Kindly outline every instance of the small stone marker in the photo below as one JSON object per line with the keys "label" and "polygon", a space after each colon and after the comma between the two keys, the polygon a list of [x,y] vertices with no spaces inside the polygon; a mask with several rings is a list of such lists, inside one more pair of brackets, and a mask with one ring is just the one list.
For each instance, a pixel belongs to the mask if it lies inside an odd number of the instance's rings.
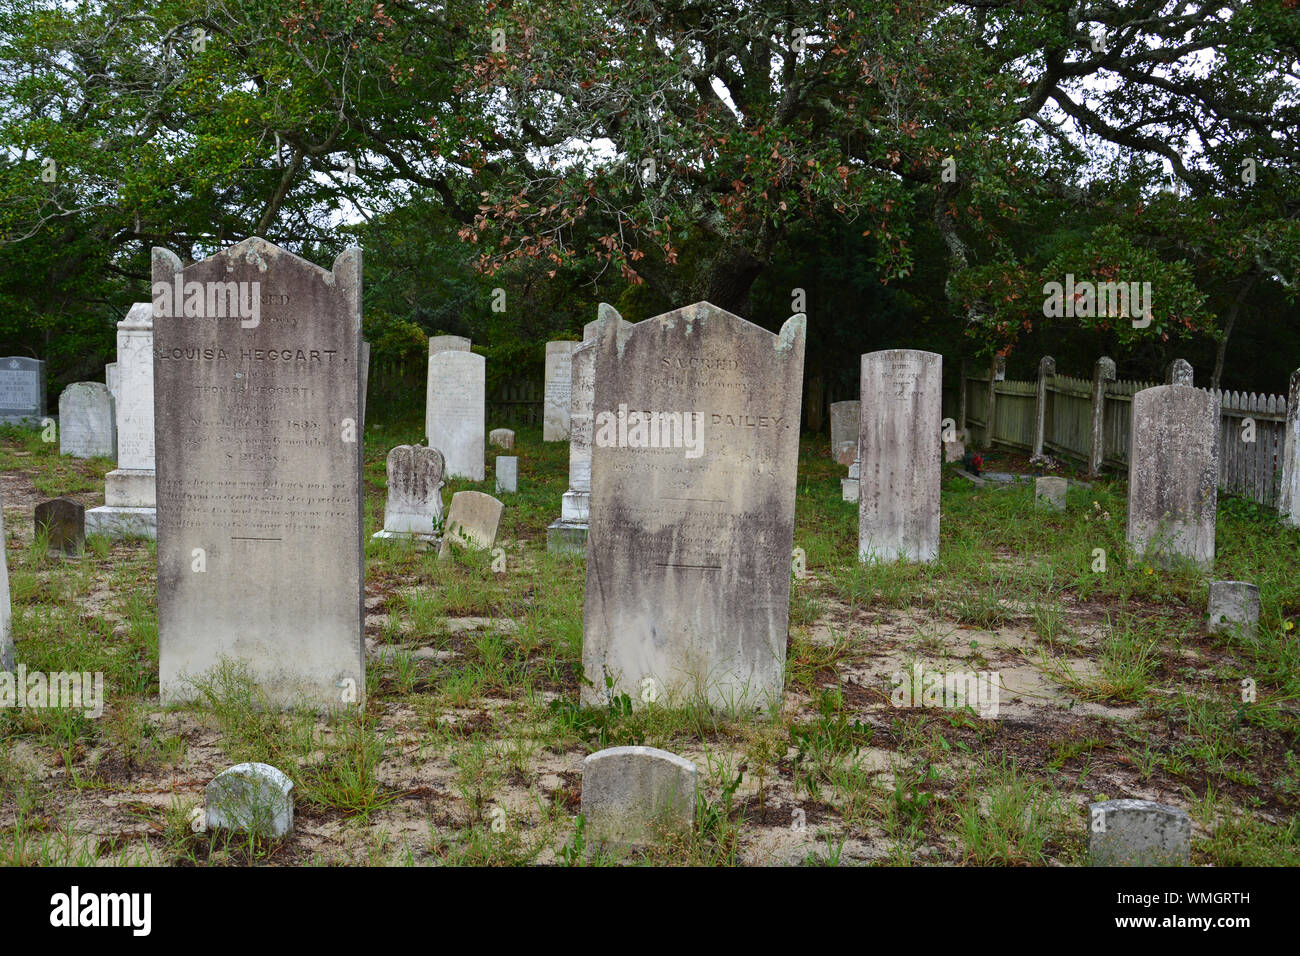
{"label": "small stone marker", "polygon": [[2,502],[0,502],[0,671],[12,671],[14,667],[14,647],[12,637],[12,618],[9,581],[7,566],[7,537],[4,524]]}
{"label": "small stone marker", "polygon": [[543,441],[567,441],[570,437],[570,413],[572,376],[571,363],[574,350],[580,343],[569,341],[552,341],[546,343],[543,413]]}
{"label": "small stone marker", "polygon": [[250,237],[187,267],[167,249],[152,250],[156,430],[159,683],[163,705],[192,699],[197,681],[229,659],[241,661],[270,706],[340,709],[361,705],[364,697],[361,381],[361,250],[353,246],[341,252],[327,270],[257,237]]}
{"label": "small stone marker", "polygon": [[134,303],[117,328],[117,361],[114,365],[114,397],[117,437],[117,467],[105,476],[105,505],[87,511],[86,519],[87,533],[119,538],[130,535],[156,538],[156,502],[153,319],[152,302]]}
{"label": "small stone marker", "polygon": [[60,454],[83,459],[97,457],[116,457],[115,408],[112,395],[106,383],[78,382],[66,387],[59,399],[60,437]]}
{"label": "small stone marker", "polygon": [[59,498],[37,504],[34,514],[34,523],[38,534],[43,527],[49,530],[49,553],[70,556],[77,556],[85,546],[85,507],[81,503],[65,498]]}
{"label": "small stone marker", "polygon": [[1092,866],[1132,866],[1147,867],[1187,865],[1190,859],[1191,820],[1186,811],[1147,800],[1119,799],[1090,804],[1089,828],[1089,861]]}
{"label": "small stone marker", "polygon": [[1035,507],[1046,510],[1059,511],[1064,511],[1066,506],[1068,482],[1065,478],[1051,476],[1047,477],[1036,477],[1035,482]]}
{"label": "small stone marker", "polygon": [[491,549],[495,542],[504,505],[497,499],[484,493],[473,491],[461,491],[454,494],[449,508],[439,556],[440,561],[450,556],[452,544],[480,549]]}
{"label": "small stone marker", "polygon": [[447,350],[433,354],[429,361],[430,376],[426,414],[427,446],[438,448],[444,455],[447,476],[483,481],[485,477],[485,357],[470,352],[459,350]]}
{"label": "small stone marker", "polygon": [[697,796],[698,769],[694,763],[670,752],[646,746],[620,746],[599,751],[586,757],[583,764],[581,802],[587,838],[591,845],[622,847],[653,845],[668,837],[688,836],[693,825]]}
{"label": "small stone marker", "polygon": [[38,424],[46,415],[45,395],[46,391],[45,363],[40,360],[19,356],[0,358],[0,423],[15,424]]}
{"label": "small stone marker", "polygon": [[1209,584],[1208,623],[1209,633],[1236,635],[1252,639],[1257,633],[1260,608],[1260,589],[1252,583],[1240,581],[1214,581]]}
{"label": "small stone marker", "polygon": [[517,493],[518,468],[518,458],[513,456],[497,456],[495,466],[496,479],[495,488],[497,493]]}
{"label": "small stone marker", "polygon": [[292,792],[294,784],[284,773],[272,766],[262,763],[243,763],[227,769],[211,781],[205,788],[205,821],[209,830],[218,828],[255,833],[266,838],[284,837],[293,830],[294,803]]}
{"label": "small stone marker", "polygon": [[860,434],[859,561],[932,562],[939,556],[942,356],[931,352],[897,349],[866,354],[861,357],[861,429]]}
{"label": "small stone marker", "polygon": [[861,465],[860,460],[856,459],[850,464],[848,477],[841,479],[842,499],[847,502],[858,503],[860,493],[860,471]]}
{"label": "small stone marker", "polygon": [[1132,397],[1127,539],[1136,554],[1160,559],[1172,557],[1188,558],[1205,568],[1213,564],[1215,554],[1220,398],[1215,394],[1184,385],[1165,385],[1142,390]]}
{"label": "small stone marker", "polygon": [[422,446],[398,445],[389,452],[386,461],[388,483],[383,530],[374,534],[375,538],[390,538],[409,537],[426,541],[436,540],[436,531],[443,518],[441,490],[443,486],[444,460],[439,449]]}
{"label": "small stone marker", "polygon": [[1194,385],[1194,369],[1186,359],[1178,358],[1172,361],[1167,369],[1166,384],[1174,384],[1190,386]]}
{"label": "small stone marker", "polygon": [[489,443],[505,450],[513,450],[515,442],[515,433],[513,430],[504,428],[492,429],[489,435]]}
{"label": "small stone marker", "polygon": [[849,466],[857,457],[857,445],[859,434],[860,400],[836,402],[830,405],[830,421],[832,454],[838,464]]}
{"label": "small stone marker", "polygon": [[966,453],[966,447],[963,438],[958,437],[950,440],[943,441],[943,454],[945,463],[961,462],[964,458]]}

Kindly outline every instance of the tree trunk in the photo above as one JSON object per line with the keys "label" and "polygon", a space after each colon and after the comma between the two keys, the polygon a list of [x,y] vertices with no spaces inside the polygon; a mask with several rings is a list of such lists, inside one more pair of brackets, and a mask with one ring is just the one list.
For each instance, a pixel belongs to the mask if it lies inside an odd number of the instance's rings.
{"label": "tree trunk", "polygon": [[1210,389],[1219,389],[1224,363],[1227,344],[1242,304],[1258,278],[1258,275],[1252,275],[1236,297],[1229,311],[1223,332],[1223,337],[1219,342],[1216,349],[1216,358],[1210,384]]}
{"label": "tree trunk", "polygon": [[750,296],[751,287],[761,271],[763,264],[746,249],[733,246],[721,251],[711,265],[704,283],[704,298],[712,304],[745,318],[749,318]]}

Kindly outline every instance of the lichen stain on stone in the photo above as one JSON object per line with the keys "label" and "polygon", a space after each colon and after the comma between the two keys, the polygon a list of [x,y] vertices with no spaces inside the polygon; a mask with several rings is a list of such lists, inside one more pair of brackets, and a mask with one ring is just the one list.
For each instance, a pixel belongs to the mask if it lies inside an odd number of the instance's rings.
{"label": "lichen stain on stone", "polygon": [[797,340],[805,336],[806,326],[806,317],[802,312],[793,316],[783,325],[780,333],[774,342],[774,351],[781,352],[792,350]]}

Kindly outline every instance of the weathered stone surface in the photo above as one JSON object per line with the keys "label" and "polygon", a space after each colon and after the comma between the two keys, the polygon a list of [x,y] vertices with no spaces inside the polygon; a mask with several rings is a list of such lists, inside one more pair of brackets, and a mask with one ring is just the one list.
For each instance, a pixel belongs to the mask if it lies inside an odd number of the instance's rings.
{"label": "weathered stone surface", "polygon": [[961,462],[966,454],[966,446],[964,440],[960,439],[942,441],[943,451],[943,459],[945,463]]}
{"label": "weathered stone surface", "polygon": [[1209,586],[1208,615],[1208,632],[1252,638],[1257,634],[1260,609],[1260,589],[1252,583],[1240,581],[1212,581]]}
{"label": "weathered stone surface", "polygon": [[156,534],[156,505],[153,326],[152,303],[135,303],[117,327],[117,362],[114,366],[118,467],[106,475],[105,505],[86,512],[87,533],[121,537],[134,534],[152,537]]}
{"label": "weathered stone surface", "polygon": [[1186,812],[1176,808],[1145,800],[1122,799],[1092,803],[1090,807],[1089,834],[1089,863],[1094,866],[1169,866],[1186,865],[1190,860],[1191,821]]}
{"label": "weathered stone surface", "polygon": [[543,413],[543,441],[564,441],[570,438],[570,410],[572,391],[572,357],[574,350],[580,343],[569,341],[552,341],[546,343]]}
{"label": "weathered stone surface", "polygon": [[3,515],[3,502],[0,500],[0,670],[12,671],[15,665],[12,632],[12,612],[7,563],[7,539]]}
{"label": "weathered stone surface", "polygon": [[[158,514],[158,606],[161,692],[164,703],[189,698],[192,681],[227,659],[241,660],[271,705],[347,706],[360,701],[364,688],[360,395],[361,255],[355,247],[340,253],[331,270],[322,269],[259,238],[249,238],[185,269],[171,252],[155,248],[153,255]],[[242,305],[233,319],[200,300],[224,288],[237,293]],[[180,310],[170,290],[183,282],[187,290]]]}
{"label": "weathered stone surface", "polygon": [[45,362],[21,356],[0,357],[0,423],[19,423],[38,424],[46,415],[46,381]]}
{"label": "weathered stone surface", "polygon": [[447,476],[483,481],[485,477],[485,358],[467,351],[449,350],[431,355],[428,404],[426,412],[426,432],[429,446],[440,449],[445,458]]}
{"label": "weathered stone surface", "polygon": [[1068,482],[1065,478],[1051,476],[1047,477],[1036,477],[1035,482],[1035,506],[1041,509],[1057,511],[1064,511],[1066,507]]}
{"label": "weathered stone surface", "polygon": [[497,456],[495,464],[495,489],[498,494],[517,492],[518,472],[518,458],[513,456]]}
{"label": "weathered stone surface", "polygon": [[859,432],[860,402],[855,400],[832,403],[830,407],[831,446],[833,455],[837,463],[846,466],[850,465],[857,457],[857,444]]}
{"label": "weathered stone surface", "polygon": [[585,820],[586,836],[591,846],[624,847],[651,845],[689,835],[694,821],[698,774],[694,763],[670,752],[643,746],[622,746],[603,750],[585,757],[582,778],[581,811]]}
{"label": "weathered stone surface", "polygon": [[58,498],[37,504],[34,511],[34,525],[38,535],[44,527],[49,535],[49,553],[75,557],[83,550],[85,541],[85,520],[86,510],[83,504],[66,498]]}
{"label": "weathered stone surface", "polygon": [[116,453],[113,398],[106,383],[79,382],[68,385],[59,398],[59,426],[60,453],[74,458],[114,457]]}
{"label": "weathered stone surface", "polygon": [[386,458],[387,482],[384,528],[377,536],[412,535],[432,540],[443,517],[441,490],[443,486],[444,460],[439,449],[422,446],[401,445],[393,448]]}
{"label": "weathered stone surface", "polygon": [[937,559],[939,543],[941,458],[940,460],[942,357],[935,353],[912,350],[889,350],[861,356],[861,399],[859,529],[859,560],[931,562]]}
{"label": "weathered stone surface", "polygon": [[642,322],[620,343],[616,322],[603,322],[596,345],[591,490],[583,654],[585,703],[598,704],[625,692],[636,702],[694,697],[718,706],[761,706],[780,697],[783,686],[805,333],[803,315],[791,317],[778,336],[704,301]]}
{"label": "weathered stone surface", "polygon": [[451,351],[471,352],[471,340],[465,337],[449,335],[429,337],[429,361],[426,388],[426,436],[428,432],[428,423],[429,411],[433,406],[435,390],[436,372],[433,363],[434,357],[442,352]]}
{"label": "weathered stone surface", "polygon": [[856,458],[850,463],[848,477],[841,479],[842,500],[846,502],[858,503],[860,494],[860,470],[861,464],[859,459]]}
{"label": "weathered stone surface", "polygon": [[1284,523],[1293,527],[1300,526],[1300,368],[1290,375],[1285,431],[1281,441],[1282,468],[1281,483],[1278,494],[1278,510]]}
{"label": "weathered stone surface", "polygon": [[266,838],[281,838],[292,832],[294,815],[293,782],[277,768],[263,763],[243,763],[227,769],[211,781],[205,788],[205,818],[207,827],[254,833]]}
{"label": "weathered stone surface", "polygon": [[446,526],[439,554],[439,560],[449,557],[452,546],[488,549],[494,546],[504,505],[497,499],[484,493],[473,491],[461,491],[454,494],[447,515]]}
{"label": "weathered stone surface", "polygon": [[105,382],[114,398],[115,402],[119,402],[119,397],[117,389],[118,381],[118,371],[117,362],[105,364]]}
{"label": "weathered stone surface", "polygon": [[1194,385],[1194,369],[1186,359],[1178,358],[1169,363],[1166,376],[1166,384],[1174,384],[1190,386]]}
{"label": "weathered stone surface", "polygon": [[1187,558],[1206,568],[1214,561],[1218,463],[1217,432],[1221,403],[1216,395],[1184,385],[1165,385],[1139,391],[1132,402],[1127,541],[1136,553],[1158,559]]}
{"label": "weathered stone surface", "polygon": [[498,428],[491,431],[488,436],[490,444],[501,448],[505,450],[513,450],[515,442],[515,433],[512,429]]}

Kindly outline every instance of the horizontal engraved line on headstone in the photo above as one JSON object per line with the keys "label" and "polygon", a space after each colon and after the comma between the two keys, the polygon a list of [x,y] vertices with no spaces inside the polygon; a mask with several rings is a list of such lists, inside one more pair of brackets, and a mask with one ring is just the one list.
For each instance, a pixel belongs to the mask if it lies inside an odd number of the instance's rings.
{"label": "horizontal engraved line on headstone", "polygon": [[283,539],[279,537],[263,537],[241,536],[232,536],[230,540],[235,541],[252,541],[275,542],[281,542]]}
{"label": "horizontal engraved line on headstone", "polygon": [[719,571],[723,569],[721,565],[701,565],[667,562],[656,562],[657,567],[681,569],[694,570],[715,570]]}

